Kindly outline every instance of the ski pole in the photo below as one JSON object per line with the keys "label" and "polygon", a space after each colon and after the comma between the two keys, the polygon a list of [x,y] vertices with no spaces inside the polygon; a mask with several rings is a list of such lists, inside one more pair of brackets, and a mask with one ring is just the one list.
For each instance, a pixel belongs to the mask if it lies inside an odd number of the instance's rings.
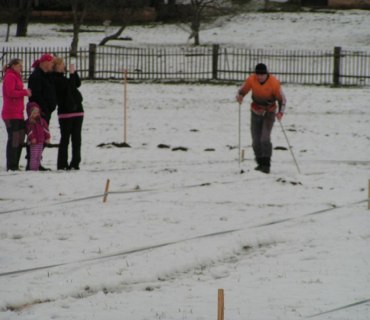
{"label": "ski pole", "polygon": [[292,150],[292,148],[289,141],[286,133],[282,123],[281,120],[278,120],[278,122],[279,122],[284,135],[286,140],[289,147],[290,152],[295,163],[296,167],[298,171],[298,173],[302,173],[301,172],[296,159]]}
{"label": "ski pole", "polygon": [[[238,158],[239,168],[240,170],[241,162],[241,102],[239,102],[238,113]],[[240,171],[241,174],[245,172],[244,171],[242,168]]]}

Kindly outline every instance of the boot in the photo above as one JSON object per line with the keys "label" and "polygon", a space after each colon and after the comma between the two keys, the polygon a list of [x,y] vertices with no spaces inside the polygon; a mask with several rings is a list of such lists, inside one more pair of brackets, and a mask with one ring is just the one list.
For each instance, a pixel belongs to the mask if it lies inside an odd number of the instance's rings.
{"label": "boot", "polygon": [[255,169],[256,170],[260,171],[267,174],[270,173],[270,162],[271,162],[269,157],[266,157],[262,158],[256,158],[258,165]]}
{"label": "boot", "polygon": [[257,165],[254,169],[254,170],[261,171],[263,165],[263,161],[262,159],[264,158],[257,158],[259,157],[255,158],[255,160],[257,164]]}

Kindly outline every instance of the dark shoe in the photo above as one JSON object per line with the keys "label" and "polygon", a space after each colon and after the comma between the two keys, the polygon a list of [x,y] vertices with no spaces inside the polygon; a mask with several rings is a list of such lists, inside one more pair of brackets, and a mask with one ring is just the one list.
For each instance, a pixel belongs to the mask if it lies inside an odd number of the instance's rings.
{"label": "dark shoe", "polygon": [[260,171],[266,174],[269,174],[270,172],[270,167],[268,166],[262,166]]}
{"label": "dark shoe", "polygon": [[259,171],[263,170],[262,169],[262,165],[258,164],[254,169],[254,170]]}
{"label": "dark shoe", "polygon": [[262,166],[270,167],[270,163],[271,163],[270,157],[265,157],[260,159],[261,162],[260,162]]}
{"label": "dark shoe", "polygon": [[271,167],[267,166],[258,165],[255,169],[255,170],[260,171],[267,174],[270,173],[270,168]]}
{"label": "dark shoe", "polygon": [[71,166],[70,165],[69,170],[80,170],[79,166]]}
{"label": "dark shoe", "polygon": [[51,171],[51,169],[49,168],[43,167],[41,164],[39,167],[39,171]]}

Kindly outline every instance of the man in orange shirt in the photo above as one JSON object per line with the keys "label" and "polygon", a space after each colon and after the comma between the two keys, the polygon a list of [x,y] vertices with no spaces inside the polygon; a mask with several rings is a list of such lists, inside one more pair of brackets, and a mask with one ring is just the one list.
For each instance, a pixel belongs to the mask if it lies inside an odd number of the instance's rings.
{"label": "man in orange shirt", "polygon": [[236,100],[241,104],[245,95],[252,90],[251,117],[251,124],[252,144],[257,164],[256,170],[266,173],[270,172],[271,157],[272,153],[271,133],[275,119],[275,116],[280,122],[284,113],[286,102],[285,96],[281,88],[279,80],[276,77],[269,73],[265,64],[260,63],[256,65],[255,72],[246,79],[238,91]]}

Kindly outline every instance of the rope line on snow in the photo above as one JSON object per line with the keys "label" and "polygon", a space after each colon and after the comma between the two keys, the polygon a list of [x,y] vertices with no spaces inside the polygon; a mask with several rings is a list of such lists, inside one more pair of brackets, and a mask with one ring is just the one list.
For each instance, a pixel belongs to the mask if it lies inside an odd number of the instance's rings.
{"label": "rope line on snow", "polygon": [[330,313],[341,310],[349,308],[363,304],[370,302],[370,299],[367,299],[360,301],[343,306],[337,308],[322,312],[309,316],[306,317],[308,318],[313,318],[322,315]]}
{"label": "rope line on snow", "polygon": [[229,230],[212,233],[179,240],[164,243],[152,246],[148,246],[130,250],[105,255],[97,257],[89,258],[78,260],[71,262],[67,262],[45,266],[31,268],[0,273],[0,277],[25,273],[47,269],[63,266],[95,261],[99,260],[103,260],[120,256],[124,256],[135,253],[142,252],[181,243],[184,242],[191,241],[204,238],[213,237],[230,233],[243,230],[241,229],[232,229],[234,230]]}
{"label": "rope line on snow", "polygon": [[156,249],[189,241],[223,235],[240,231],[244,231],[248,229],[265,227],[280,224],[289,221],[300,219],[308,216],[320,214],[354,205],[366,202],[369,200],[367,198],[366,200],[362,200],[340,206],[336,206],[305,214],[301,216],[282,219],[269,222],[246,228],[239,228],[221,231],[208,234],[200,235],[189,238],[168,242],[152,246],[148,246],[140,248],[104,255],[97,257],[83,259],[70,262],[66,262],[57,264],[18,270],[0,273],[0,277],[15,275],[47,269],[63,266],[95,261],[99,260],[103,260],[111,258],[120,256],[124,256],[135,253]]}
{"label": "rope line on snow", "polygon": [[304,214],[302,216],[296,217],[286,218],[269,222],[265,223],[255,226],[255,228],[259,227],[263,227],[283,223],[289,221],[297,220],[298,219],[309,216],[316,215],[343,208],[363,203],[369,201],[369,199],[364,199],[366,200],[362,200],[346,204],[339,206],[334,206],[316,211]]}
{"label": "rope line on snow", "polygon": [[[109,191],[105,193],[89,196],[78,198],[57,202],[47,204],[39,206],[26,207],[1,211],[0,210],[0,215],[3,214],[19,212],[28,211],[28,210],[44,208],[52,207],[64,204],[66,204],[94,199],[101,198],[106,194],[110,195],[117,194],[126,194],[146,192],[154,192],[169,191],[186,189],[191,188],[204,187],[209,186],[212,184],[228,184],[240,181],[241,180],[229,180],[231,181],[226,181],[218,182],[220,181],[212,182],[207,182],[198,184],[190,185],[177,186],[171,188],[167,187],[160,188],[154,189],[138,189],[115,191]],[[255,178],[251,179],[246,179],[242,181],[246,181],[261,180],[261,178]]]}

